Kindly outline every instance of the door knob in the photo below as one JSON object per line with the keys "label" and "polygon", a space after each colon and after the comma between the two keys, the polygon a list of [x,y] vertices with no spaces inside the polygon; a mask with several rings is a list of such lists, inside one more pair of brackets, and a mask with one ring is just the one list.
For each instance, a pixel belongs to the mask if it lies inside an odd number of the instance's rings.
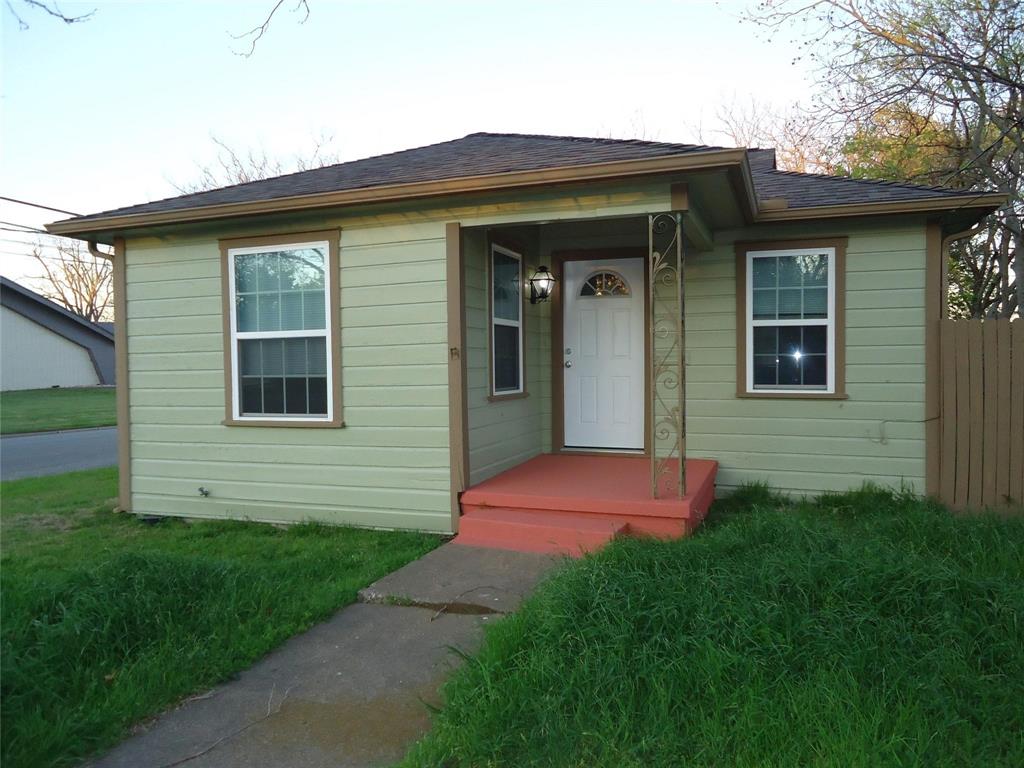
{"label": "door knob", "polygon": [[572,361],[566,361],[563,365],[567,368],[571,368],[572,366]]}

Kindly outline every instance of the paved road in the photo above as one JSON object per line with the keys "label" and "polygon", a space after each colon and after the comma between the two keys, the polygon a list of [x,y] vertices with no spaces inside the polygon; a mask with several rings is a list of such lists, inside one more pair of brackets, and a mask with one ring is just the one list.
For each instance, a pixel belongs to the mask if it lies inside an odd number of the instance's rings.
{"label": "paved road", "polygon": [[0,437],[0,481],[117,465],[117,427],[106,428],[73,430],[61,432],[38,433]]}

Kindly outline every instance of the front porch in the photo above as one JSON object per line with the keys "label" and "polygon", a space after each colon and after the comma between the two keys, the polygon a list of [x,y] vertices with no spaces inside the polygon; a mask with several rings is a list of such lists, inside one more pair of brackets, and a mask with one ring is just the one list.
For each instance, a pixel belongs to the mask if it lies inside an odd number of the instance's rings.
{"label": "front porch", "polygon": [[[684,315],[687,254],[709,248],[708,229],[693,209],[693,187],[681,184],[661,189],[664,197],[647,211],[589,218],[514,222],[464,228],[454,223],[449,229],[449,379],[453,472],[453,527],[457,543],[525,551],[577,554],[597,548],[618,536],[631,534],[677,537],[691,532],[705,516],[714,496],[717,461],[686,458],[685,330]],[[547,275],[547,290],[537,291],[539,275]]]}
{"label": "front porch", "polygon": [[534,552],[579,554],[596,549],[620,535],[650,535],[669,538],[686,535],[694,530],[706,514],[714,497],[714,485],[718,463],[712,460],[686,459],[686,494],[682,497],[653,498],[651,492],[651,460],[642,456],[562,454],[541,454],[467,489],[461,496],[462,518],[455,542],[459,544]]}

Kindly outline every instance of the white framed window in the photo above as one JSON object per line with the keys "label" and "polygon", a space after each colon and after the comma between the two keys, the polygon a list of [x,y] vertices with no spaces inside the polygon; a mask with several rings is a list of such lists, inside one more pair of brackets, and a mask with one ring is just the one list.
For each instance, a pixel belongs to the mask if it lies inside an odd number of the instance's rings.
{"label": "white framed window", "polygon": [[306,424],[333,423],[340,408],[335,383],[335,324],[332,299],[337,289],[331,241],[314,241],[227,248],[225,253],[228,284],[227,305],[229,313],[231,389],[230,396],[231,419],[239,424],[248,421]]}
{"label": "white framed window", "polygon": [[837,322],[836,312],[837,254],[835,247],[747,250],[745,267],[746,341],[746,393],[802,394],[833,394],[837,392],[836,376]]}
{"label": "white framed window", "polygon": [[520,394],[524,393],[523,356],[523,264],[521,254],[499,245],[492,243],[490,257],[490,331],[492,396]]}

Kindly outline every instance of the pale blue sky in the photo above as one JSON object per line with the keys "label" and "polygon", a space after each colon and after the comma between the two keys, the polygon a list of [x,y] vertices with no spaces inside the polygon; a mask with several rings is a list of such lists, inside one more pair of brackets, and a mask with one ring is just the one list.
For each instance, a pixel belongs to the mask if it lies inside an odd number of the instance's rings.
{"label": "pale blue sky", "polygon": [[[232,53],[243,46],[229,37],[261,21],[273,0],[61,3],[67,13],[98,8],[89,22],[67,26],[10,0],[32,27],[20,31],[6,8],[1,10],[0,194],[84,213],[175,195],[171,181],[187,182],[214,154],[211,133],[240,148],[259,147],[284,157],[308,147],[316,135],[333,136],[332,148],[345,160],[441,141],[479,130],[652,138],[669,141],[694,141],[698,125],[711,132],[719,105],[756,99],[783,107],[805,98],[810,86],[787,44],[770,44],[738,17],[746,2],[580,2],[561,0],[542,2],[354,2],[310,0],[311,16],[304,25],[284,7],[250,59]],[[2,233],[0,272],[19,280],[32,270],[16,257],[18,235]],[[0,220],[37,225],[61,216],[0,203]]]}

